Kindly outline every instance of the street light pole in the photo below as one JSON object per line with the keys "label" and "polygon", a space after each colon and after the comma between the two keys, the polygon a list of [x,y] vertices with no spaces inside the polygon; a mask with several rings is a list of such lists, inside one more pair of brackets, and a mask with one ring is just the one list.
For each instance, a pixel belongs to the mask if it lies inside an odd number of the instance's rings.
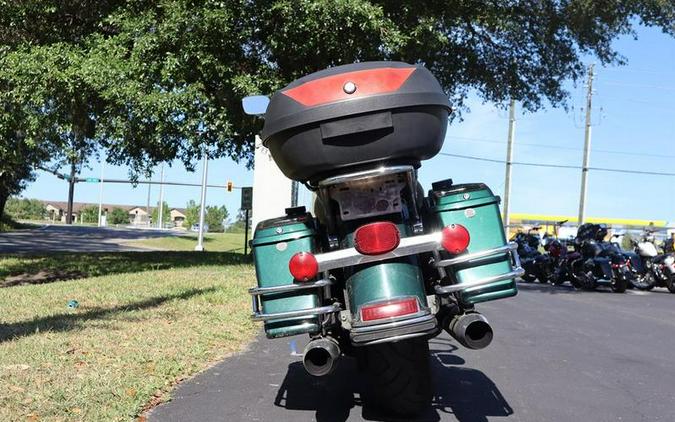
{"label": "street light pole", "polygon": [[104,170],[104,166],[105,162],[102,158],[101,162],[100,183],[99,198],[98,219],[98,227],[102,227],[102,210],[103,190],[103,186],[104,182],[103,180]]}
{"label": "street light pole", "polygon": [[201,191],[199,226],[198,237],[198,242],[194,250],[197,251],[204,251],[203,241],[205,218],[205,206],[207,185],[208,163],[208,157],[205,150],[203,157],[203,171]]}
{"label": "street light pole", "polygon": [[158,228],[162,230],[163,224],[163,193],[164,171],[164,163],[162,163],[160,171],[160,190],[159,194],[158,213]]}

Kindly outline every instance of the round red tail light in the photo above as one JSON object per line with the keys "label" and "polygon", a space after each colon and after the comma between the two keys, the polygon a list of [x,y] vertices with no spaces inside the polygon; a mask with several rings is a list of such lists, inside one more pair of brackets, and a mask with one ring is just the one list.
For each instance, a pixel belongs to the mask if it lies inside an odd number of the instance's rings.
{"label": "round red tail light", "polygon": [[314,255],[308,252],[299,252],[292,256],[289,262],[289,270],[294,279],[301,281],[307,281],[315,277],[318,272],[318,263]]}
{"label": "round red tail light", "polygon": [[444,249],[450,253],[454,254],[458,254],[466,251],[470,242],[470,235],[468,231],[464,226],[457,224],[452,224],[442,228],[442,237],[441,244]]}
{"label": "round red tail light", "polygon": [[389,222],[376,222],[361,226],[354,232],[354,247],[360,253],[366,255],[377,255],[389,252],[397,248],[400,242],[400,234],[396,224]]}

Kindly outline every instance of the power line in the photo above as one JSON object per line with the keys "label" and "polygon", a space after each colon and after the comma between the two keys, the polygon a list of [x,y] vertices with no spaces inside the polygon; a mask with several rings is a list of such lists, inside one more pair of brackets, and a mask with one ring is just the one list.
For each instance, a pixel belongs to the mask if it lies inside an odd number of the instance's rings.
{"label": "power line", "polygon": [[[593,152],[611,154],[630,155],[661,158],[675,158],[675,155],[669,155],[650,153],[646,153],[626,151],[622,151],[599,149],[593,149]],[[520,145],[543,148],[576,151],[582,151],[582,148],[559,146],[561,145],[550,145],[535,143],[519,142]],[[447,138],[470,141],[495,144],[500,144],[506,146],[506,142],[494,139],[493,139],[453,136],[446,136]]]}
{"label": "power line", "polygon": [[[588,167],[588,170],[610,172],[632,174],[664,176],[675,176],[675,173],[650,171],[635,170],[598,167]],[[581,166],[569,165],[564,165],[548,163],[525,162],[519,161],[512,161],[511,163],[515,165],[550,168],[554,168],[573,169],[578,170],[582,168]],[[506,160],[493,159],[482,157],[442,152],[439,155],[465,159],[502,164],[506,164]]]}
{"label": "power line", "polygon": [[664,90],[675,90],[675,87],[671,86],[663,86],[657,85],[641,84],[625,83],[620,81],[604,80],[599,84],[614,86],[619,86],[637,88],[646,88]]}

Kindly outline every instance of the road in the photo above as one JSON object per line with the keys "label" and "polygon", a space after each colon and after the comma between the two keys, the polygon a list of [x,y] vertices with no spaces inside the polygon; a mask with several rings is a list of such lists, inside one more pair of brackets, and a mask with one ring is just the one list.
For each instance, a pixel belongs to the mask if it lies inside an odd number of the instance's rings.
{"label": "road", "polygon": [[[495,338],[491,347],[481,351],[465,350],[446,335],[431,340],[435,393],[433,405],[418,421],[476,421],[497,420],[520,421],[675,421],[675,296],[664,290],[618,294],[608,292],[576,292],[569,288],[522,284],[518,297],[477,306],[494,324]],[[267,341],[262,334],[246,352],[228,359],[179,386],[170,402],[155,409],[149,414],[149,421],[339,421],[389,421],[361,405],[360,396],[363,386],[353,359],[342,359],[336,372],[325,378],[314,379],[304,373],[299,356],[307,340],[304,336]]]}
{"label": "road", "polygon": [[103,228],[83,226],[47,225],[36,229],[22,230],[4,233],[0,233],[0,254],[7,253],[15,253],[19,254],[45,252],[108,252],[131,251],[141,251],[145,249],[127,246],[123,243],[135,240],[176,235],[176,233],[167,231],[132,229]]}

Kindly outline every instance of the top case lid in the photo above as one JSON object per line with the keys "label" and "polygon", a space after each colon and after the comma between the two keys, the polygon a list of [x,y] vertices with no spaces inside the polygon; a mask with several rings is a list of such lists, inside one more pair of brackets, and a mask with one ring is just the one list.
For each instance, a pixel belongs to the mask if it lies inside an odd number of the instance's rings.
{"label": "top case lid", "polygon": [[316,72],[296,80],[273,95],[265,115],[265,124],[261,135],[264,143],[272,136],[283,131],[310,124],[358,114],[375,112],[413,106],[438,106],[450,110],[449,100],[435,77],[423,66],[397,62],[380,61],[357,63],[335,67]]}

